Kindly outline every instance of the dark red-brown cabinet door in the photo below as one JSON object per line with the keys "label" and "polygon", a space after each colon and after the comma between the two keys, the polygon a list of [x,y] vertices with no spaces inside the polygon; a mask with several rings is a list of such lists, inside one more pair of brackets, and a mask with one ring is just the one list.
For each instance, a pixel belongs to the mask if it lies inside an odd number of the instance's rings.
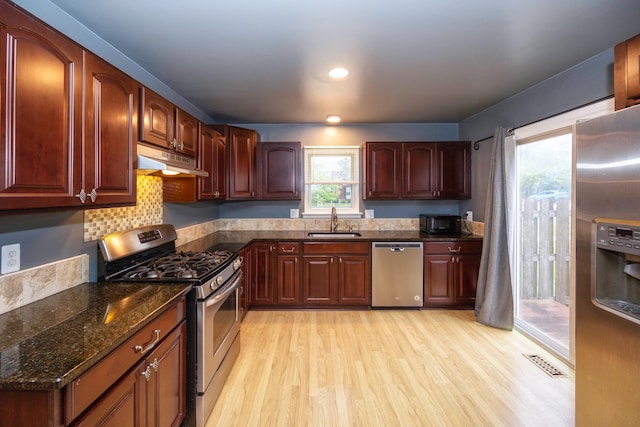
{"label": "dark red-brown cabinet door", "polygon": [[0,130],[2,137],[0,145],[0,210],[46,207],[81,206],[80,200],[75,196],[81,188],[82,172],[82,159],[81,152],[83,49],[6,2],[1,2],[0,7],[0,54],[2,69],[0,88]]}
{"label": "dark red-brown cabinet door", "polygon": [[424,199],[428,199],[436,197],[435,193],[437,177],[437,166],[436,143],[429,143],[418,142],[414,143],[402,143],[403,156],[402,154],[404,170],[402,185],[402,198]]}
{"label": "dark red-brown cabinet door", "polygon": [[391,142],[367,142],[366,147],[366,183],[365,198],[376,199],[390,199],[399,198],[401,194],[402,157],[402,144]]}
{"label": "dark red-brown cabinet door", "polygon": [[101,59],[91,54],[87,54],[85,81],[86,88],[85,113],[85,172],[84,189],[90,196],[95,191],[95,202],[92,197],[87,197],[86,205],[131,205],[136,203],[136,176],[133,166],[137,129],[138,85],[134,80]]}

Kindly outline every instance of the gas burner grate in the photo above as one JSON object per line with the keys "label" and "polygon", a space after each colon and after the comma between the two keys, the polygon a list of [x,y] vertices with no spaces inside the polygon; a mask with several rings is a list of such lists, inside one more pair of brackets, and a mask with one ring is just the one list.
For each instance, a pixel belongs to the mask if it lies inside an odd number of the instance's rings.
{"label": "gas burner grate", "polygon": [[523,353],[523,355],[531,361],[548,375],[553,378],[558,378],[567,377],[568,375],[563,372],[552,364],[540,356],[535,354],[529,354]]}

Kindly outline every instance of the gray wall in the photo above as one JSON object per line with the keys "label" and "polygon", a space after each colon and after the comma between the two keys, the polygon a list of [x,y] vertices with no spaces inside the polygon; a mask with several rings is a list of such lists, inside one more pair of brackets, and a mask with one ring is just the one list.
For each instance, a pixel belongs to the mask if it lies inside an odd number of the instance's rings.
{"label": "gray wall", "polygon": [[90,257],[90,273],[95,275],[96,267],[96,242],[84,243],[84,213],[80,211],[66,211],[52,213],[21,214],[0,216],[0,246],[17,243],[21,245],[21,257],[20,262],[21,270],[75,256],[87,253]]}
{"label": "gray wall", "polygon": [[[613,92],[613,47],[530,88],[462,121],[459,125],[460,139],[476,141],[492,136],[496,127],[517,128],[597,101],[612,96]],[[461,203],[461,210],[474,210],[474,220],[484,221],[487,185],[493,138],[479,142],[480,149],[472,153],[473,175],[473,200]]]}

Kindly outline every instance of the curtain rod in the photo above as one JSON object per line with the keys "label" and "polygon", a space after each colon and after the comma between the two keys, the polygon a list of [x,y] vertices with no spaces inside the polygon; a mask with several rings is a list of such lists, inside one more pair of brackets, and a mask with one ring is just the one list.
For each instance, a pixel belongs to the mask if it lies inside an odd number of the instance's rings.
{"label": "curtain rod", "polygon": [[[490,136],[477,140],[473,142],[473,146],[474,150],[478,151],[480,147],[479,143],[484,141],[490,139],[494,138],[494,135],[490,135]],[[507,135],[512,135],[515,130],[515,128],[511,128],[507,129]]]}
{"label": "curtain rod", "polygon": [[[517,129],[534,124],[551,118],[586,106],[600,102],[613,97],[614,96],[607,96],[575,107],[574,107],[537,120],[507,130],[507,134],[511,134]],[[490,135],[490,136],[477,140],[473,142],[473,146],[474,150],[479,150],[480,146],[479,143],[494,137],[494,135]]]}

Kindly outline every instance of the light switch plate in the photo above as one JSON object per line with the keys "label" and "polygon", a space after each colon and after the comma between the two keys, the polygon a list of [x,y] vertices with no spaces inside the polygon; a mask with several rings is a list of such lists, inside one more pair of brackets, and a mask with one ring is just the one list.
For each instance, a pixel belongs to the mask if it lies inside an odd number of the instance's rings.
{"label": "light switch plate", "polygon": [[20,269],[20,244],[12,244],[8,245],[2,246],[1,251],[1,262],[0,273],[5,274],[17,271]]}
{"label": "light switch plate", "polygon": [[299,218],[299,209],[290,209],[290,218]]}
{"label": "light switch plate", "polygon": [[374,210],[372,209],[365,209],[365,218],[374,218]]}

